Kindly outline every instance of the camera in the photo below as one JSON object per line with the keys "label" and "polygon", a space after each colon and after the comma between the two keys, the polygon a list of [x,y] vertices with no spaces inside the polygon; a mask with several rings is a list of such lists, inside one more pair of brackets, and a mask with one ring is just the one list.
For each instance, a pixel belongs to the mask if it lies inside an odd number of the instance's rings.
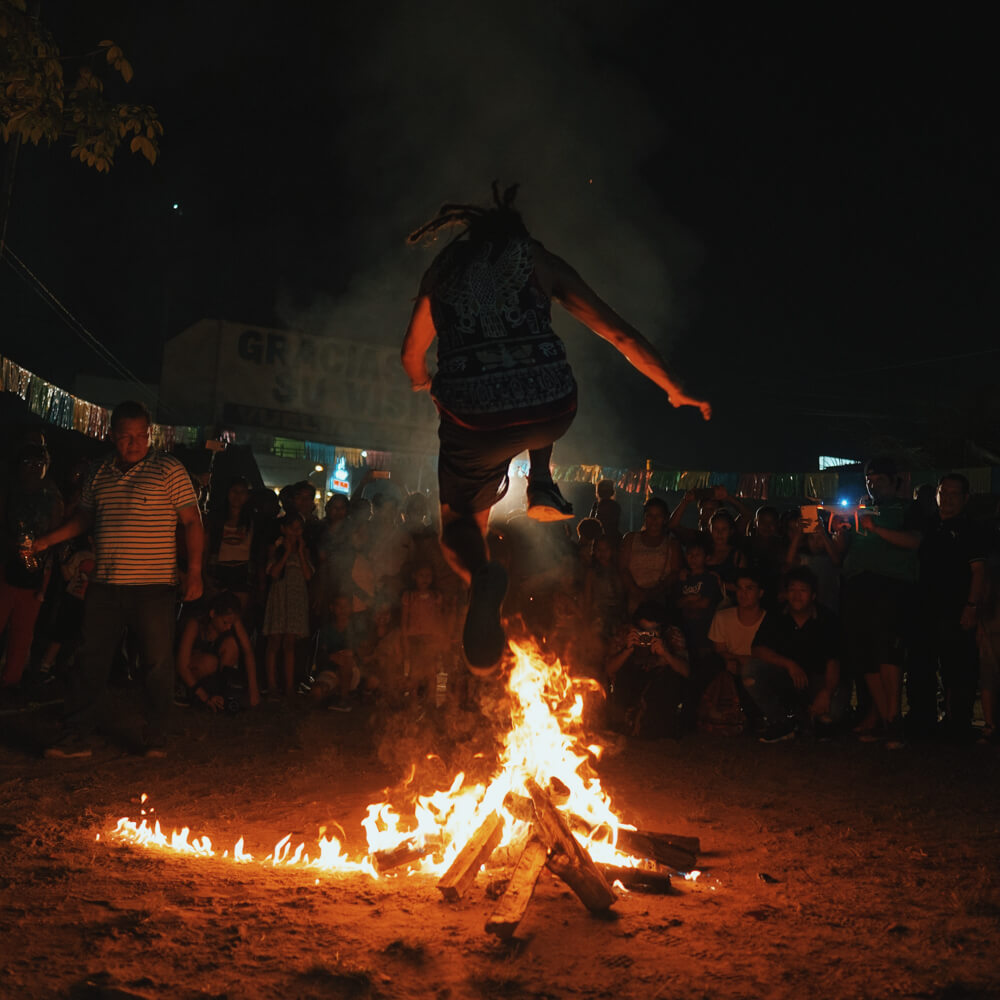
{"label": "camera", "polygon": [[805,505],[800,508],[800,516],[802,529],[803,533],[810,534],[820,531],[822,527],[819,512],[821,508],[817,505]]}
{"label": "camera", "polygon": [[654,639],[658,637],[658,633],[655,631],[637,631],[635,639],[636,645],[649,647]]}

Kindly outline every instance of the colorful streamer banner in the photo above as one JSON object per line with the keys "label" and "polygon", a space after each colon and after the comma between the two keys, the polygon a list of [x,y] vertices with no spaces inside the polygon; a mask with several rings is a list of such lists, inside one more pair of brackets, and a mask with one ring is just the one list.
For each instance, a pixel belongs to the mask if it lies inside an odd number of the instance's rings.
{"label": "colorful streamer banner", "polygon": [[[596,484],[603,479],[611,480],[619,491],[627,493],[682,492],[721,485],[733,496],[760,501],[807,498],[830,502],[839,498],[840,475],[830,472],[720,472],[703,470],[631,469],[585,464],[552,466],[553,479],[560,482]],[[111,410],[74,396],[0,355],[0,392],[11,392],[25,401],[32,412],[50,424],[101,440],[108,438]],[[278,457],[311,461],[333,469],[342,458],[350,468],[390,469],[394,457],[392,453],[259,434],[252,437],[256,450],[265,450]],[[153,424],[151,429],[154,447],[168,451],[179,445],[194,445],[204,438],[202,427]],[[995,484],[1000,491],[1000,468],[986,467],[956,469],[969,479],[972,493],[991,493]],[[919,481],[936,482],[941,472],[921,469]],[[519,459],[514,465],[514,474],[527,477],[528,463]]]}

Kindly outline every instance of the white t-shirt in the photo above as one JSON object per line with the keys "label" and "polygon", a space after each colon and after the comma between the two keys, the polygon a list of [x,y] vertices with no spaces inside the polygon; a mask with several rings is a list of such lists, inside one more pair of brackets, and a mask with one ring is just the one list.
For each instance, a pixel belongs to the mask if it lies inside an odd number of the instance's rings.
{"label": "white t-shirt", "polygon": [[759,615],[751,625],[743,625],[738,618],[739,608],[729,607],[717,611],[714,616],[708,634],[709,640],[723,646],[728,653],[735,656],[749,656],[754,638],[765,615],[764,610],[760,610]]}

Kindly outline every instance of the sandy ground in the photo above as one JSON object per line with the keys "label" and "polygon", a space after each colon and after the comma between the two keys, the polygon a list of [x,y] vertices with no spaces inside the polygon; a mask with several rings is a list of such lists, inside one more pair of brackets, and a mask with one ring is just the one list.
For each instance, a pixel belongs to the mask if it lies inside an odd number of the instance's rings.
{"label": "sandy ground", "polygon": [[110,842],[108,834],[120,816],[138,817],[140,793],[147,792],[163,824],[209,835],[220,849],[244,834],[247,849],[261,856],[283,835],[315,845],[318,827],[341,823],[355,852],[365,845],[360,821],[369,802],[381,801],[421,742],[440,742],[442,776],[477,746],[489,747],[484,727],[469,724],[461,742],[431,733],[391,745],[378,742],[365,711],[345,715],[270,704],[232,719],[177,710],[177,736],[167,760],[147,761],[110,747],[85,761],[45,761],[38,751],[53,727],[55,708],[0,718],[0,997],[539,998],[845,997],[1000,998],[1000,803],[997,796],[1000,756],[995,749],[916,747],[893,753],[878,745],[794,743],[763,746],[746,737],[697,736],[682,742],[630,743],[599,767],[621,817],[641,828],[700,836],[702,877],[695,883],[676,878],[670,895],[624,894],[606,919],[593,916],[547,871],[514,940],[505,944],[483,932],[491,908],[485,871],[460,903],[444,903],[432,879],[326,875],[179,857]]}

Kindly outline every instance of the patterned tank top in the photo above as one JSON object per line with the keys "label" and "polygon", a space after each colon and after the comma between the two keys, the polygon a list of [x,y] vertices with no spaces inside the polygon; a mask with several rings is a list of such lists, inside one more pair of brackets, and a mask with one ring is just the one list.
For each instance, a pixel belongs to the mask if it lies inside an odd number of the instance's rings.
{"label": "patterned tank top", "polygon": [[430,306],[438,341],[438,368],[431,391],[440,409],[473,427],[504,426],[569,412],[575,407],[576,385],[562,342],[551,327],[549,299],[534,276],[533,240],[515,236],[503,244],[454,242],[439,254],[430,270]]}

